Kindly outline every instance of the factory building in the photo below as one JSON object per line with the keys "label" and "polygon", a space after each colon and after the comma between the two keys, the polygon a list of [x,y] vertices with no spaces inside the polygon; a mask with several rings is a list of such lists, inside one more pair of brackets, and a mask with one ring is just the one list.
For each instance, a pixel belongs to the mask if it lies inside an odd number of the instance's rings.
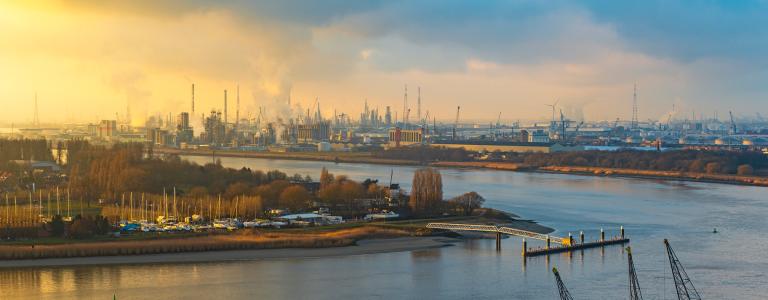
{"label": "factory building", "polygon": [[480,141],[476,142],[468,141],[464,141],[460,142],[443,142],[430,144],[434,147],[449,148],[457,149],[462,148],[468,151],[475,152],[507,152],[530,153],[548,153],[568,151],[579,151],[584,150],[584,146],[566,146],[555,143],[525,143],[503,142],[492,142]]}
{"label": "factory building", "polygon": [[419,144],[423,144],[424,140],[423,138],[424,132],[422,128],[414,130],[404,130],[398,127],[389,130],[389,147],[397,147],[413,145]]}
{"label": "factory building", "polygon": [[117,133],[117,122],[114,120],[103,120],[99,123],[98,128],[98,137],[103,138],[109,138],[115,136]]}
{"label": "factory building", "polygon": [[298,140],[303,142],[312,141],[328,141],[331,135],[330,126],[330,122],[323,121],[311,124],[301,124],[297,126]]}

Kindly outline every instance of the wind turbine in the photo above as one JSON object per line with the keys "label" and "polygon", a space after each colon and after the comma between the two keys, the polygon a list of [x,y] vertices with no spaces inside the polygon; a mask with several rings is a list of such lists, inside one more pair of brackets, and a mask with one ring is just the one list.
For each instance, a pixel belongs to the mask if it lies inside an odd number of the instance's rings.
{"label": "wind turbine", "polygon": [[558,105],[559,100],[557,100],[552,104],[545,104],[545,106],[547,106],[551,107],[552,111],[552,117],[550,125],[551,127],[554,126],[555,119],[555,110],[557,103]]}

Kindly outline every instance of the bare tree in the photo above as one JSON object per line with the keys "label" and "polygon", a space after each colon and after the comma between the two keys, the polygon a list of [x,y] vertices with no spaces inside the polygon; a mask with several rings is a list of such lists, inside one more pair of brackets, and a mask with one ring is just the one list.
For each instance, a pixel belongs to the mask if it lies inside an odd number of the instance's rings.
{"label": "bare tree", "polygon": [[471,215],[475,209],[480,208],[486,200],[476,192],[472,191],[453,198],[449,201],[455,209],[459,209],[466,215]]}
{"label": "bare tree", "polygon": [[440,205],[443,199],[442,182],[441,175],[438,170],[431,168],[423,168],[416,171],[413,179],[409,205],[414,213],[419,214],[427,214],[434,213]]}

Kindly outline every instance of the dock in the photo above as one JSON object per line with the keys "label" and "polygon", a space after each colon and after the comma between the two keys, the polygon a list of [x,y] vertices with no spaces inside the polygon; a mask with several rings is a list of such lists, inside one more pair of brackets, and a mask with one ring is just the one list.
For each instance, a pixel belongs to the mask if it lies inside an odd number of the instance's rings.
{"label": "dock", "polygon": [[[599,240],[589,242],[585,242],[585,237],[583,231],[579,233],[579,242],[575,241],[570,232],[567,237],[562,238],[508,227],[492,225],[468,224],[444,223],[429,223],[426,227],[432,229],[439,229],[455,231],[471,231],[495,233],[496,237],[496,250],[501,252],[501,243],[502,235],[506,235],[522,237],[523,244],[521,253],[523,257],[530,257],[593,248],[615,245],[622,245],[631,242],[625,235],[623,226],[620,227],[620,235],[609,239],[605,239],[605,232],[601,227]],[[546,245],[542,248],[528,248],[526,238],[530,238],[545,241]],[[552,246],[552,243],[558,244],[560,246]]]}
{"label": "dock", "polygon": [[582,243],[578,243],[571,245],[565,246],[559,246],[544,248],[529,248],[525,247],[522,255],[526,257],[531,257],[559,253],[591,248],[595,248],[607,246],[612,245],[623,245],[628,243],[631,241],[627,238],[619,237],[615,238],[602,241],[598,241]]}

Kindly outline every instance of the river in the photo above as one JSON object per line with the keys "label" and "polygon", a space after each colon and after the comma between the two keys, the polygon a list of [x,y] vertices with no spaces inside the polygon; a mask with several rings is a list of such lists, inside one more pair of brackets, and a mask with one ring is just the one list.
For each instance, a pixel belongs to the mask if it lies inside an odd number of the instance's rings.
{"label": "river", "polygon": [[[0,299],[107,299],[115,295],[120,299],[337,299],[341,298],[388,299],[558,299],[551,268],[557,267],[567,287],[577,299],[628,299],[627,260],[625,251],[620,245],[524,260],[520,255],[522,241],[518,238],[503,239],[501,252],[495,252],[494,240],[474,240],[438,249],[338,257],[207,263],[67,267],[0,270]],[[597,239],[601,227],[610,235],[617,235],[622,224],[631,242],[639,280],[645,299],[676,299],[665,249],[661,240],[668,238],[702,297],[706,299],[763,299],[768,292],[768,237],[762,233],[768,232],[768,188],[678,181],[615,178],[572,175],[447,168],[441,170],[446,198],[475,190],[487,199],[486,206],[512,212],[556,229],[555,235],[564,236],[584,230],[588,240]],[[415,167],[221,157],[222,164],[229,167],[280,171],[318,177],[323,165],[335,174],[343,174],[358,180],[373,178],[387,184],[392,170],[394,180],[408,190]],[[186,157],[204,164],[210,157]],[[529,246],[542,246],[541,242],[529,240]]]}

